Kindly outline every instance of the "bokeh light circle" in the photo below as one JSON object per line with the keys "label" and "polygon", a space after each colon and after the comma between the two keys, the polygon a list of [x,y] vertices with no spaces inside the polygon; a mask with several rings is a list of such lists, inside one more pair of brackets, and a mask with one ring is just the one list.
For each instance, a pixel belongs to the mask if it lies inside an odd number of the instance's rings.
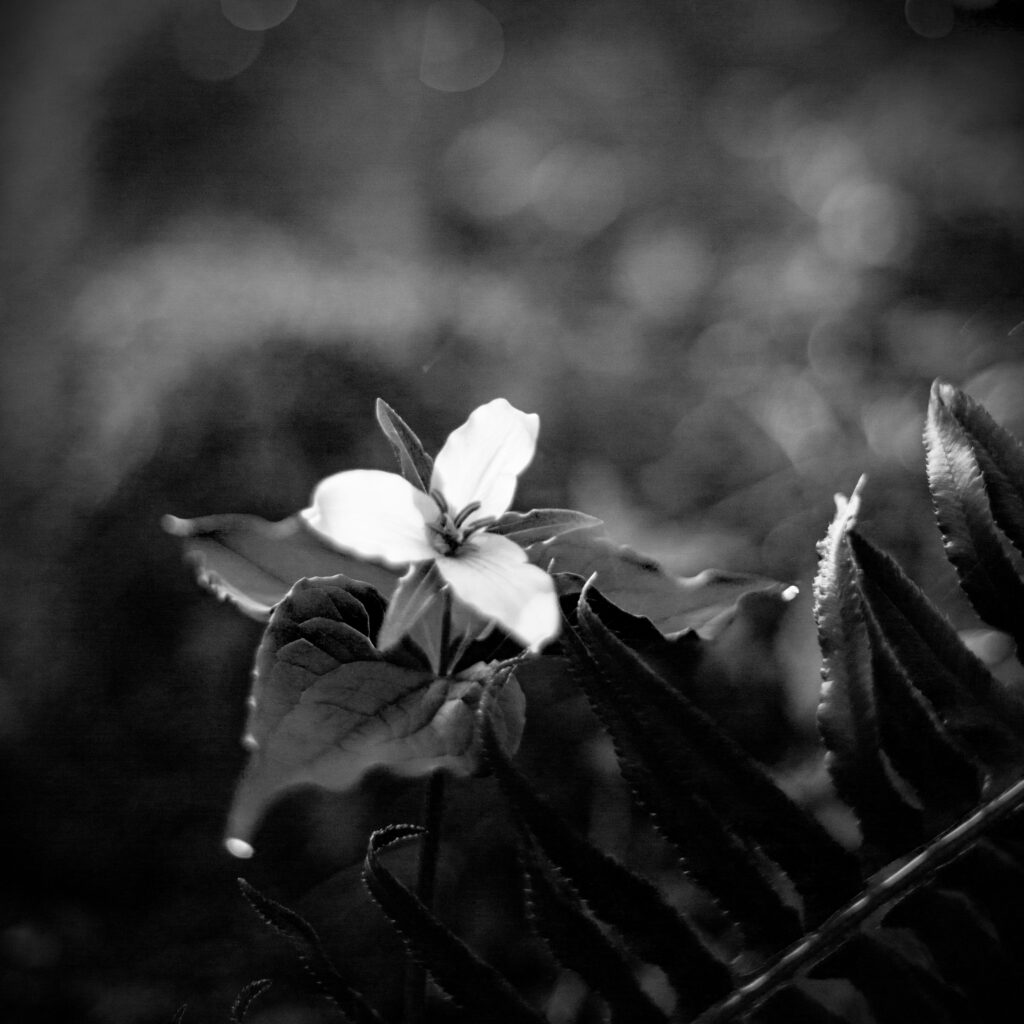
{"label": "bokeh light circle", "polygon": [[174,30],[174,50],[181,67],[188,76],[199,81],[226,81],[234,78],[255,62],[263,46],[263,33],[243,30],[225,19],[217,5],[190,4],[182,8]]}
{"label": "bokeh light circle", "polygon": [[296,7],[297,0],[221,0],[221,9],[225,18],[238,28],[249,31],[263,31],[277,26],[289,17]]}
{"label": "bokeh light circle", "polygon": [[491,12],[474,0],[438,0],[427,8],[424,20],[419,78],[424,85],[442,92],[457,92],[470,90],[483,84],[497,72],[504,58],[504,37],[501,25]]}

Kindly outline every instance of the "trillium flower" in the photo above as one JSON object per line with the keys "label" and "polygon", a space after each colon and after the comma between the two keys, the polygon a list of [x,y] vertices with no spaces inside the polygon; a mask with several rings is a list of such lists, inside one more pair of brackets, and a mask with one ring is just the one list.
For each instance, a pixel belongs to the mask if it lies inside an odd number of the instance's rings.
{"label": "trillium flower", "polygon": [[432,564],[456,597],[485,618],[499,624],[528,648],[536,650],[558,633],[560,613],[552,577],[529,561],[522,546],[489,529],[510,507],[519,475],[534,457],[540,417],[522,412],[501,398],[478,407],[463,425],[452,432],[434,461],[427,488],[422,490],[398,474],[374,470],[345,471],[326,478],[315,488],[311,506],[301,513],[311,528],[339,548],[395,566]]}

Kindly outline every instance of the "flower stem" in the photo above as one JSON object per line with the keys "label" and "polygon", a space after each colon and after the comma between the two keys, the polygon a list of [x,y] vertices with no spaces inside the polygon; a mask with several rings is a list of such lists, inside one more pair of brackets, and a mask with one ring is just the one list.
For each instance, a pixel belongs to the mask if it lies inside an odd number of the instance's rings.
{"label": "flower stem", "polygon": [[439,676],[447,676],[454,666],[450,663],[451,647],[451,623],[452,599],[450,586],[442,587],[441,596],[443,603],[443,609],[441,625],[441,633],[439,641],[440,654]]}
{"label": "flower stem", "polygon": [[[438,768],[428,776],[424,801],[423,824],[426,829],[421,846],[417,872],[416,895],[426,908],[432,907],[440,842],[440,831],[444,801],[444,772]],[[425,971],[410,960],[406,972],[404,1024],[422,1024],[424,1017],[427,979]]]}
{"label": "flower stem", "polygon": [[[444,800],[444,772],[436,768],[427,778],[422,821],[425,831],[421,845],[417,872],[416,895],[428,910],[432,907],[440,842],[440,830]],[[410,961],[406,975],[404,1024],[422,1024],[424,1016],[427,979],[425,970]],[[444,586],[441,591],[443,606],[439,644],[439,657],[438,674],[445,677],[452,669],[451,611],[452,601],[450,587]]]}

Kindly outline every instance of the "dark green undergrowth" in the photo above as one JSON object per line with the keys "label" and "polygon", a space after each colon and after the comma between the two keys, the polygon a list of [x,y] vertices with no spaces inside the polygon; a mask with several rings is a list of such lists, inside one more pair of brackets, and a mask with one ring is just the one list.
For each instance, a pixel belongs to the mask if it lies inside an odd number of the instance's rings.
{"label": "dark green undergrowth", "polygon": [[[1013,1020],[1022,993],[1024,838],[1017,812],[1024,799],[1024,701],[1014,686],[996,677],[898,564],[857,528],[863,481],[849,498],[837,497],[837,513],[822,543],[814,597],[823,668],[818,723],[825,763],[835,791],[855,817],[861,838],[855,848],[840,842],[800,804],[689,693],[701,639],[691,631],[666,635],[649,618],[625,611],[600,591],[600,580],[560,575],[565,626],[556,648],[544,653],[553,674],[582,695],[610,739],[636,814],[659,834],[689,895],[684,899],[586,837],[505,750],[493,721],[501,690],[522,666],[494,675],[476,713],[480,742],[516,838],[525,913],[523,943],[540,943],[552,960],[552,979],[578,978],[577,1019],[649,1022],[775,1021],[968,1022]],[[394,823],[372,831],[361,873],[366,890],[400,936],[409,957],[433,982],[433,998],[396,1016],[375,1007],[302,916],[243,881],[243,892],[261,918],[295,947],[309,977],[343,1020],[545,1021],[552,1003],[544,993],[522,991],[444,922],[394,858],[400,847],[425,841],[424,826]],[[966,394],[938,381],[933,388],[925,432],[928,481],[947,556],[980,620],[1019,643],[1024,627],[1024,449]],[[262,981],[241,993],[231,1018],[240,1021],[266,997]],[[396,985],[407,974],[396,962]]]}

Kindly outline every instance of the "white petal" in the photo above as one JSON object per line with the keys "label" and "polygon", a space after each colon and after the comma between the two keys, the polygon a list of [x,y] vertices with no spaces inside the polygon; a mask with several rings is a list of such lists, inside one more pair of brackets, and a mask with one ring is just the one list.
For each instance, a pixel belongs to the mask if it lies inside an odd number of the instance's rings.
{"label": "white petal", "polygon": [[455,557],[438,557],[437,567],[458,598],[486,617],[494,620],[526,646],[536,650],[558,633],[562,621],[552,578],[539,567],[528,562],[524,551],[515,543],[499,535],[483,533],[473,537]]}
{"label": "white petal", "polygon": [[517,477],[533,458],[539,427],[539,417],[535,414],[526,414],[515,408],[504,399],[497,399],[477,408],[463,425],[451,433],[435,460],[431,485],[444,495],[453,513],[457,513],[471,502],[480,502],[481,508],[472,518],[499,516],[509,508],[516,487]]}
{"label": "white petal", "polygon": [[397,474],[373,470],[355,470],[336,474],[322,480],[314,491],[311,507],[300,512],[311,527],[338,547],[369,558],[379,559],[397,565],[435,558],[437,553],[430,543],[427,522],[437,517],[438,511],[432,500]]}

